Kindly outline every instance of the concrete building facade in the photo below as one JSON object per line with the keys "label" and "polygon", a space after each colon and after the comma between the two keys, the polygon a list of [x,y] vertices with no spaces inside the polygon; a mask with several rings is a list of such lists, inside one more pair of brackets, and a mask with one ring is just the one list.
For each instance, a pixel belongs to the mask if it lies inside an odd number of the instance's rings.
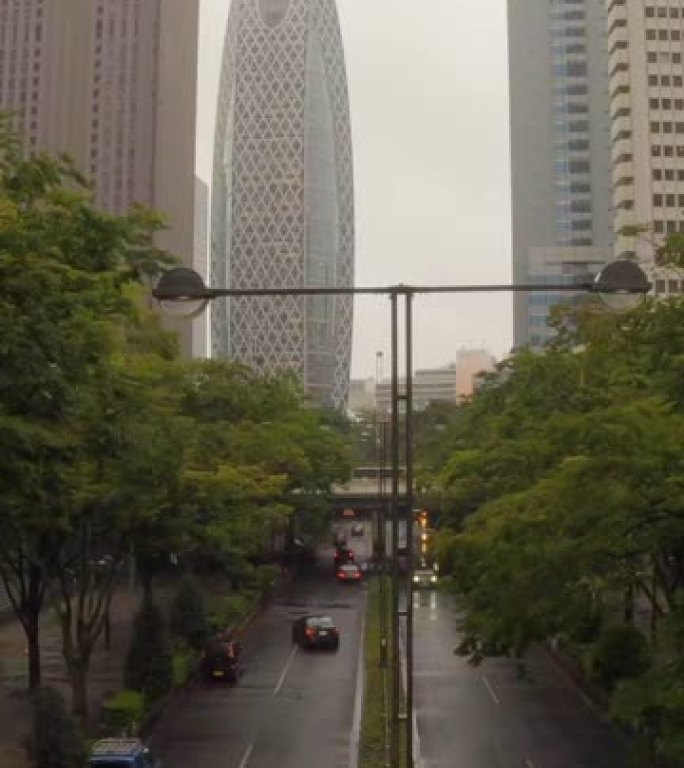
{"label": "concrete building facade", "polygon": [[[199,178],[195,178],[195,215],[194,232],[193,267],[202,277],[205,283],[209,285],[209,192],[208,185]],[[205,311],[192,320],[192,342],[193,356],[199,358],[208,358],[210,354],[209,327],[209,312]]]}
{"label": "concrete building facade", "polygon": [[[613,174],[612,178],[616,235],[615,256],[636,258],[653,280],[656,294],[663,295],[682,292],[684,285],[680,275],[655,267],[653,241],[661,242],[670,234],[684,232],[684,0],[606,0],[609,36]],[[653,233],[642,237],[625,236],[622,229],[632,225],[649,225]]]}
{"label": "concrete building facade", "polygon": [[481,375],[495,371],[495,358],[485,350],[477,349],[464,349],[457,352],[456,369],[456,398],[459,403],[471,397],[477,388]]}
{"label": "concrete building facade", "polygon": [[[71,154],[81,172],[93,181],[96,203],[110,212],[123,213],[135,202],[157,209],[166,217],[169,227],[158,235],[157,244],[192,264],[194,239],[196,104],[199,0],[0,0],[0,109],[16,112],[27,151],[46,150]],[[185,330],[186,352],[189,333]]]}
{"label": "concrete building facade", "polygon": [[[516,283],[553,281],[559,263],[591,262],[598,248],[611,250],[613,240],[609,100],[606,8],[602,0],[508,0],[512,206],[512,238],[513,278]],[[549,336],[543,319],[553,305],[568,298],[569,294],[514,294],[514,345],[541,348]],[[559,249],[547,266],[539,258],[540,250]],[[589,249],[584,257],[578,252],[581,248]],[[569,276],[576,267],[568,266]]]}
{"label": "concrete building facade", "polygon": [[[353,285],[354,219],[351,132],[343,46],[334,0],[232,0],[226,35],[217,112],[212,203],[211,283],[237,288]],[[212,356],[237,358],[260,371],[295,370],[312,399],[320,404],[344,408],[348,395],[351,353],[352,297],[247,297],[215,302],[212,308]]]}

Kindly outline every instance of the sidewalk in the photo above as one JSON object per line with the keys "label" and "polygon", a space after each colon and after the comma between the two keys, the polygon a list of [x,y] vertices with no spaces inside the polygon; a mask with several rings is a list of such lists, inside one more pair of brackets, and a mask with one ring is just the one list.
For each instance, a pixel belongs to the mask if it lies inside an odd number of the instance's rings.
{"label": "sidewalk", "polygon": [[[0,625],[0,746],[0,768],[27,768],[28,764],[23,743],[29,731],[30,713],[26,689],[27,679],[27,661],[25,640],[23,630],[17,622],[8,620]],[[111,613],[111,650],[107,651],[104,646],[104,637],[100,638],[92,656],[89,692],[91,715],[96,716],[101,702],[121,689],[123,664],[130,637],[133,619],[140,601],[141,593],[123,589],[114,596]],[[65,695],[66,701],[70,702],[70,688],[61,651],[60,628],[48,609],[43,618],[41,640],[44,684],[59,689]]]}

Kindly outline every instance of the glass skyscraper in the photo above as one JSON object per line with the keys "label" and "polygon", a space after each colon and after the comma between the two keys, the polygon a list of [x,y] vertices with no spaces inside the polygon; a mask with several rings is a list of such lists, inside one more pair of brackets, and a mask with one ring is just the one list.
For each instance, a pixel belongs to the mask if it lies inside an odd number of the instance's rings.
{"label": "glass skyscraper", "polygon": [[[512,186],[513,272],[515,283],[557,283],[585,281],[612,257],[612,219],[610,108],[608,61],[608,37],[605,0],[508,0],[511,142]],[[548,324],[549,308],[573,294],[516,293],[514,297],[514,345],[542,348],[552,334]]]}
{"label": "glass skyscraper", "polygon": [[[211,284],[239,288],[322,286],[344,287],[353,285],[354,220],[351,134],[345,64],[335,0],[233,0],[227,26],[218,103],[213,179]],[[346,405],[349,385],[353,303],[350,296],[285,297],[243,297],[213,302],[211,326],[213,356],[234,358],[262,371],[294,370],[315,402],[338,407]]]}

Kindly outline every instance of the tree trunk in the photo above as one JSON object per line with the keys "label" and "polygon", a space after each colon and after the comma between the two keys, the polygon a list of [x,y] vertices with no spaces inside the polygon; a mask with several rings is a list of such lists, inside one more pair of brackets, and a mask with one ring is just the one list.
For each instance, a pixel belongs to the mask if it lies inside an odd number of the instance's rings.
{"label": "tree trunk", "polygon": [[633,624],[634,618],[634,587],[631,585],[626,588],[624,595],[623,610],[623,620],[625,624]]}
{"label": "tree trunk", "polygon": [[88,700],[88,673],[89,661],[80,658],[72,661],[70,665],[72,693],[72,713],[82,725],[87,726],[89,713]]}
{"label": "tree trunk", "polygon": [[42,672],[38,616],[33,617],[26,617],[23,625],[26,637],[28,654],[28,684],[29,690],[35,690],[41,686],[42,678]]}

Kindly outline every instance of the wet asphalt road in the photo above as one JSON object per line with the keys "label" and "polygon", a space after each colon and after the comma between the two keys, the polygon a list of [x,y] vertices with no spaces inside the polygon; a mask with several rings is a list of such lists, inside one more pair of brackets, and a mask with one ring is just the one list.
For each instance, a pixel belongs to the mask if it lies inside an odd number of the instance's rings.
{"label": "wet asphalt road", "polygon": [[518,680],[514,662],[506,659],[488,661],[478,668],[469,667],[466,660],[452,654],[458,639],[454,604],[448,595],[432,591],[414,594],[415,648],[415,700],[421,760],[418,768],[628,768],[631,764],[625,743],[592,708],[587,700],[542,651],[532,654],[528,662],[530,680]]}
{"label": "wet asphalt road", "polygon": [[[334,576],[331,550],[322,553],[318,567],[292,584],[285,593],[255,619],[243,635],[246,672],[237,686],[199,684],[171,706],[155,730],[150,743],[166,768],[299,768],[310,765],[332,768],[348,768],[359,655],[359,646],[366,586],[337,584]],[[319,612],[331,616],[341,631],[340,651],[306,652],[291,644],[291,622],[302,614]],[[349,538],[349,543],[362,559],[370,549],[370,539],[369,535],[362,538]]]}

